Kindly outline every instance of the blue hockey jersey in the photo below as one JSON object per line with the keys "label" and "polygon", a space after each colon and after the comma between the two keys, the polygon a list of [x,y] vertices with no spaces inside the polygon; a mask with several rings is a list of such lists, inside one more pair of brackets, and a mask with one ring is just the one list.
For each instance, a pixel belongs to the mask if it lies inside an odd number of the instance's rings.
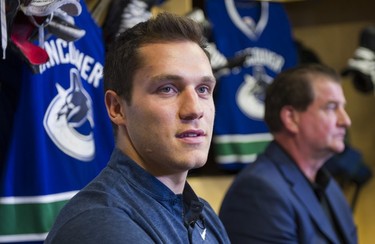
{"label": "blue hockey jersey", "polygon": [[[48,62],[40,66],[40,73],[34,74],[25,61],[15,68],[10,58],[1,62],[0,70],[3,83],[12,84],[17,87],[17,100],[14,105],[13,122],[4,161],[0,168],[0,242],[14,242],[43,241],[61,207],[79,190],[95,177],[107,163],[114,145],[112,128],[104,105],[103,84],[102,74],[105,52],[101,30],[95,23],[85,6],[85,2],[81,0],[82,12],[75,20],[75,25],[86,31],[85,37],[73,42],[68,42],[53,36],[44,42],[44,47],[50,57]],[[1,120],[12,119],[2,117]]]}
{"label": "blue hockey jersey", "polygon": [[216,116],[214,130],[213,144],[215,159],[220,168],[230,170],[239,170],[245,165],[254,161],[256,157],[265,147],[272,138],[264,121],[263,122],[265,89],[272,81],[275,76],[283,70],[296,65],[297,61],[297,53],[291,30],[290,24],[286,13],[281,3],[274,3],[253,1],[227,0],[220,1],[214,0],[205,0],[205,10],[208,19],[212,25],[212,36],[217,48],[226,58],[231,59],[241,56],[246,57],[242,66],[233,68],[220,76],[215,94]]}

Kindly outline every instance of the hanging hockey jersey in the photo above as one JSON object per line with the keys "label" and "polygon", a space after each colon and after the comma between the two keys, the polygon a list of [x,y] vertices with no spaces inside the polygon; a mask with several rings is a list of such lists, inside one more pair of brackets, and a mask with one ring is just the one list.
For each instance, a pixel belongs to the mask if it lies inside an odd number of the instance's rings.
{"label": "hanging hockey jersey", "polygon": [[281,3],[235,0],[205,0],[205,10],[208,19],[212,25],[212,37],[219,51],[228,59],[237,57],[246,56],[242,66],[230,69],[220,75],[215,95],[216,115],[214,130],[213,145],[215,160],[220,168],[235,171],[240,169],[245,165],[254,161],[256,157],[265,147],[272,138],[263,119],[264,109],[265,89],[279,72],[297,64],[297,54],[291,31],[289,20]]}
{"label": "hanging hockey jersey", "polygon": [[[50,60],[41,66],[38,74],[34,74],[26,62],[17,62],[21,65],[14,65],[10,56],[1,62],[0,70],[3,86],[2,92],[6,92],[5,87],[17,87],[18,99],[14,105],[14,117],[5,159],[0,168],[0,243],[9,242],[20,242],[43,241],[61,207],[79,190],[92,180],[107,163],[114,145],[112,128],[104,106],[103,83],[102,73],[105,53],[101,30],[95,23],[84,5],[82,0],[82,13],[75,20],[75,24],[86,31],[85,36],[74,42],[68,42],[53,36],[44,42],[44,47],[48,54]],[[12,119],[2,117],[1,120]]]}

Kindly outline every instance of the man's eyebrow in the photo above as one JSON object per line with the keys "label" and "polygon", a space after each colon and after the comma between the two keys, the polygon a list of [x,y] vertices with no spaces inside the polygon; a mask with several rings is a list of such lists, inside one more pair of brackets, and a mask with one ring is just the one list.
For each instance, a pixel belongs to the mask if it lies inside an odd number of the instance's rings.
{"label": "man's eyebrow", "polygon": [[217,81],[216,80],[213,76],[204,76],[202,79],[203,82],[207,83],[211,83],[216,84]]}
{"label": "man's eyebrow", "polygon": [[170,81],[177,81],[182,80],[184,79],[180,76],[176,75],[165,74],[161,74],[163,75],[158,75],[151,78],[151,81],[157,83],[157,82]]}
{"label": "man's eyebrow", "polygon": [[[165,74],[161,74],[163,75],[158,75],[151,78],[151,81],[157,83],[157,82],[170,81],[181,81],[185,79],[181,76],[177,75]],[[201,82],[208,83],[216,84],[216,79],[212,76],[204,76],[200,78]]]}

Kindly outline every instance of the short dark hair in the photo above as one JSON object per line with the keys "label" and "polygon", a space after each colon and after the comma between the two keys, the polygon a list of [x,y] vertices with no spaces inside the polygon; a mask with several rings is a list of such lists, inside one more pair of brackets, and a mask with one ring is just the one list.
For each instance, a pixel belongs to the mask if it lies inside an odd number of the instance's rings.
{"label": "short dark hair", "polygon": [[168,12],[164,12],[159,14],[155,17],[140,23],[120,34],[110,46],[107,55],[104,68],[104,90],[114,90],[119,96],[123,97],[128,104],[131,104],[132,91],[134,74],[142,65],[144,61],[139,54],[139,48],[145,45],[155,43],[164,43],[180,41],[190,41],[198,44],[209,58],[209,55],[206,49],[207,45],[202,26],[190,18],[173,14]]}
{"label": "short dark hair", "polygon": [[302,64],[282,72],[277,75],[266,91],[265,108],[265,114],[264,119],[269,129],[272,133],[280,131],[283,127],[283,124],[280,117],[281,109],[285,106],[291,106],[299,111],[305,111],[307,108],[313,101],[315,97],[311,83],[314,82],[316,76],[326,76],[336,82],[341,83],[341,79],[338,73],[334,69],[322,64]]}

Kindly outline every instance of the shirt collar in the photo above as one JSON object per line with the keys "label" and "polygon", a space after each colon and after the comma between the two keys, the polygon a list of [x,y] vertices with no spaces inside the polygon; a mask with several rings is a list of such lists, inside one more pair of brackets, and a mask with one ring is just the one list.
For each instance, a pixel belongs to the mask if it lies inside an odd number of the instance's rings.
{"label": "shirt collar", "polygon": [[203,210],[204,204],[199,199],[187,181],[185,183],[184,189],[182,194],[176,194],[154,176],[142,168],[119,149],[115,148],[113,152],[109,163],[109,167],[118,168],[122,175],[130,181],[133,185],[159,201],[160,202],[166,202],[166,206],[169,206],[170,201],[174,203],[182,200],[184,207],[185,217],[185,221],[187,224],[191,224],[201,218],[201,214]]}

